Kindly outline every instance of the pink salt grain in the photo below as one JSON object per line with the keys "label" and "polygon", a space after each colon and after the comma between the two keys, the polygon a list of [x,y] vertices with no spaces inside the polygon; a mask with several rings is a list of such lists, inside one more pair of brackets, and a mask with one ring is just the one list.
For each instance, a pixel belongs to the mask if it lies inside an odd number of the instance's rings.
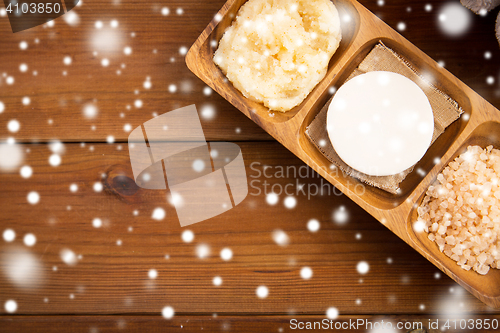
{"label": "pink salt grain", "polygon": [[456,262],[465,270],[473,270],[482,275],[487,274],[490,268],[500,269],[500,185],[498,181],[500,174],[500,151],[489,145],[485,150],[478,146],[469,146],[466,152],[460,155],[452,162],[437,176],[437,180],[428,189],[422,203],[417,210],[420,221],[425,224],[423,228],[428,234],[428,238],[439,246],[439,250]]}

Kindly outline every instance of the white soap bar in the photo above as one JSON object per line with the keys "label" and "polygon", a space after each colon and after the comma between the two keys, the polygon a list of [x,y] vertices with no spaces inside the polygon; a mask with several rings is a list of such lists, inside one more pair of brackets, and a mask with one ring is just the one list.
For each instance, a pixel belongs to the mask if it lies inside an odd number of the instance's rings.
{"label": "white soap bar", "polygon": [[366,174],[374,176],[385,176],[397,174],[416,164],[423,156],[431,144],[434,128],[434,119],[432,109],[424,92],[411,80],[401,75],[392,72],[376,71],[359,75],[342,85],[335,94],[329,107],[327,115],[327,130],[332,144],[339,157],[352,168]]}

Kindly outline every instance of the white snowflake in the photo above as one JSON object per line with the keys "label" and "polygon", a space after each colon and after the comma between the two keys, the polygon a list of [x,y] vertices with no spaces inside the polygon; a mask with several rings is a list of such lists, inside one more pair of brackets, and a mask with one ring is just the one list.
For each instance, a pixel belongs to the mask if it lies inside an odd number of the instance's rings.
{"label": "white snowflake", "polygon": [[231,260],[233,254],[232,250],[228,248],[225,248],[221,250],[220,255],[222,259],[226,261]]}
{"label": "white snowflake", "polygon": [[356,267],[359,274],[364,274],[368,273],[369,269],[369,264],[365,261],[360,261],[357,265],[357,267]]}
{"label": "white snowflake", "polygon": [[194,233],[190,230],[186,230],[182,233],[181,237],[183,241],[187,243],[191,243],[194,239]]}
{"label": "white snowflake", "polygon": [[452,3],[445,4],[440,10],[438,17],[438,21],[440,29],[447,35],[451,37],[455,37],[460,36],[466,33],[469,29],[471,25],[472,20],[470,11],[468,10],[459,3],[451,2]]}
{"label": "white snowflake", "polygon": [[256,289],[256,293],[259,298],[266,298],[268,296],[269,292],[268,288],[265,286],[261,285]]}
{"label": "white snowflake", "polygon": [[275,243],[281,246],[285,246],[289,244],[290,240],[288,236],[283,230],[277,229],[273,231],[272,236],[273,239]]}
{"label": "white snowflake", "polygon": [[309,267],[303,267],[300,272],[301,277],[306,280],[310,279],[313,275],[313,272],[311,268]]}

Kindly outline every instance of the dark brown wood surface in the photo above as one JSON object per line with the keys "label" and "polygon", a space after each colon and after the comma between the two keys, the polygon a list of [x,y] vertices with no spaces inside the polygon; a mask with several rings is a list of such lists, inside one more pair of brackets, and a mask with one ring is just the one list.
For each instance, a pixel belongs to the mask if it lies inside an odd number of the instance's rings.
{"label": "dark brown wood surface", "polygon": [[[146,315],[136,316],[122,315],[84,316],[80,315],[70,316],[5,316],[2,322],[4,330],[13,333],[29,331],[35,333],[41,332],[48,333],[66,331],[71,327],[71,332],[83,333],[127,331],[138,332],[224,332],[231,331],[248,333],[257,332],[319,331],[334,331],[337,323],[337,331],[346,331],[354,333],[360,333],[369,331],[376,332],[394,332],[394,330],[381,331],[376,328],[389,323],[395,327],[403,327],[399,331],[405,332],[414,330],[418,332],[419,327],[425,329],[430,333],[440,332],[439,328],[434,330],[436,323],[445,326],[447,322],[452,327],[461,325],[459,320],[449,320],[442,317],[425,315],[385,316],[362,315],[340,316],[337,320],[324,322],[324,316],[301,316],[287,315],[247,316],[231,315],[227,316],[214,314],[210,316],[188,315],[178,315],[174,319],[167,321],[158,316]],[[470,317],[476,320],[495,319],[500,320],[500,315],[476,315]],[[491,328],[480,330],[484,332],[497,332],[497,330]],[[316,330],[306,328],[316,326]],[[294,327],[294,330],[289,330],[290,326]]]}
{"label": "dark brown wood surface", "polygon": [[[289,330],[289,318],[323,318],[328,307],[336,307],[344,320],[372,315],[425,320],[452,308],[463,318],[481,313],[485,318],[498,318],[499,311],[490,309],[460,287],[355,204],[310,170],[305,177],[277,177],[279,167],[305,168],[304,164],[217,94],[204,95],[204,85],[187,68],[178,49],[191,45],[222,5],[223,1],[167,1],[155,3],[129,0],[102,2],[88,0],[75,10],[81,22],[72,27],[59,17],[53,27],[38,27],[13,35],[6,17],[0,16],[0,100],[6,107],[0,115],[0,139],[15,138],[26,152],[23,164],[31,166],[34,174],[26,180],[16,172],[0,173],[0,232],[13,228],[17,237],[12,243],[0,239],[0,306],[0,331],[12,332],[37,331],[170,331],[183,325],[193,331],[268,331]],[[200,111],[208,105],[216,113],[212,119],[201,118],[207,140],[239,142],[251,184],[249,197],[237,207],[221,216],[181,229],[174,209],[166,202],[165,192],[137,189],[132,180],[124,124],[134,128],[158,114],[195,103]],[[439,30],[439,12],[446,1],[385,1],[382,7],[375,1],[360,2],[394,28],[402,21],[407,27],[400,33],[494,105],[500,108],[500,50],[494,32],[495,10],[485,17],[472,15],[472,23],[464,37],[448,37]],[[274,207],[266,204],[264,181],[297,190],[298,182],[311,190],[323,185],[325,194],[308,197],[299,191],[295,209],[284,208],[282,194]],[[7,257],[14,252],[32,254],[41,267],[25,284],[9,280]],[[116,50],[93,53],[92,35],[107,30],[122,35]],[[60,167],[49,166],[48,159],[51,154],[47,143],[53,140],[63,141],[65,149]],[[59,255],[66,248],[83,257],[73,267],[64,263]],[[282,247],[273,242],[272,233],[279,228],[290,237],[289,245]],[[91,102],[100,110],[95,120],[82,117],[82,109]],[[349,216],[345,224],[334,223],[333,214],[343,207]],[[164,206],[168,216],[160,222],[151,218],[153,209]],[[170,322],[160,317],[164,306],[172,306],[177,314]],[[211,254],[203,260],[196,256],[197,245],[208,244]],[[7,314],[2,307],[11,298],[19,305],[15,314]],[[31,190],[40,193],[40,203],[28,205],[26,197]],[[23,236],[32,232],[38,239],[33,247],[23,245]],[[320,220],[321,229],[314,234],[307,229],[309,219]],[[221,260],[219,252],[227,246],[234,252],[231,261]],[[17,133],[8,132],[7,123],[16,118],[22,126]],[[259,285],[267,286],[270,294],[263,300],[254,294]],[[313,278],[304,281],[299,274],[303,266],[312,268]],[[182,242],[181,235],[186,228],[195,234],[193,243]],[[359,274],[355,266],[365,260],[371,268],[366,275]],[[97,216],[105,222],[98,230],[91,222]],[[92,190],[95,182],[104,184],[102,193]],[[214,287],[212,279],[219,275],[223,285]],[[158,271],[156,279],[148,278],[150,268]],[[106,27],[98,31],[94,24],[100,19]],[[108,28],[114,18],[120,23],[117,29]],[[153,87],[145,89],[143,84],[149,76]],[[171,9],[168,17],[161,14],[162,6]],[[101,59],[109,58],[110,66],[101,67]],[[70,66],[62,63],[65,56],[73,58]],[[22,105],[23,96],[30,96],[30,105]],[[18,48],[21,41],[29,43],[25,51]],[[129,56],[122,53],[125,46],[133,48]],[[15,77],[14,85],[6,84],[7,76]],[[18,70],[22,63],[28,64],[28,72]],[[110,134],[116,139],[114,144],[105,143]],[[138,98],[144,103],[140,109],[133,105]],[[72,183],[79,186],[74,194],[69,188]],[[261,172],[269,165],[269,179]],[[169,92],[169,85],[176,84],[176,92]],[[425,4],[432,4],[432,11],[425,11]],[[177,8],[183,8],[182,16],[176,13]]]}

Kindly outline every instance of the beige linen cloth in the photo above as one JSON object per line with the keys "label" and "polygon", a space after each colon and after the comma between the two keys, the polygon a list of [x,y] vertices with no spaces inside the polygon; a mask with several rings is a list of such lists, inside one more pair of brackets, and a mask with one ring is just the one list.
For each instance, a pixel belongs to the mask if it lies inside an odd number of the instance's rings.
{"label": "beige linen cloth", "polygon": [[[459,118],[463,111],[461,107],[452,99],[446,94],[439,90],[424,78],[422,75],[412,68],[411,64],[381,42],[378,43],[347,79],[348,80],[360,74],[372,71],[388,71],[400,74],[410,79],[414,82],[423,90],[427,97],[433,110],[434,118],[434,131],[432,141],[433,142],[440,136],[449,125]],[[371,176],[360,172],[350,167],[342,161],[335,151],[329,139],[326,124],[326,120],[328,107],[332,99],[330,99],[322,109],[306,130],[306,134],[310,140],[325,157],[331,162],[336,165],[349,175],[358,179],[370,185],[377,187],[394,194],[398,193],[399,185],[413,169],[412,167],[398,174],[389,176]]]}

